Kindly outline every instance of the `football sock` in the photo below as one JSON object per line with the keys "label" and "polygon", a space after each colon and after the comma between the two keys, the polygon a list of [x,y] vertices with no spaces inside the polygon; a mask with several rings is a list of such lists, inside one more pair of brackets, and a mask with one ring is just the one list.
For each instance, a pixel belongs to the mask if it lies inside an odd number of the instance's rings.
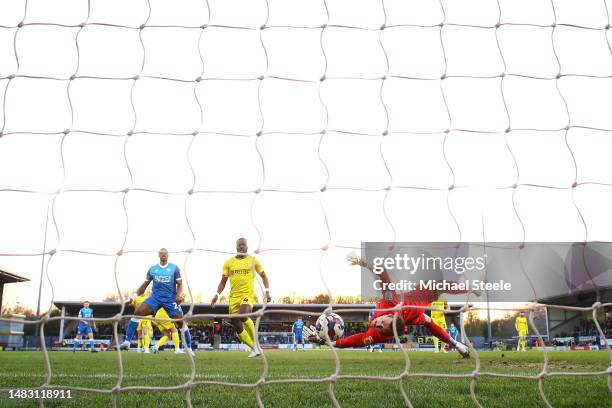
{"label": "football sock", "polygon": [[436,337],[433,338],[434,346],[436,351],[439,350],[439,339]]}
{"label": "football sock", "polygon": [[142,346],[142,339],[140,338],[139,337],[137,343],[137,347],[139,350]]}
{"label": "football sock", "polygon": [[251,343],[255,343],[256,336],[254,323],[249,317],[243,324],[243,325],[251,339]]}
{"label": "football sock", "polygon": [[73,342],[73,350],[77,348],[77,344],[78,344],[80,340],[75,338],[75,340]]}
{"label": "football sock", "polygon": [[94,348],[94,340],[92,339],[91,338],[89,342],[90,348],[90,350],[93,350]]}
{"label": "football sock", "polygon": [[160,338],[160,339],[157,343],[157,348],[159,349],[169,340],[168,336],[164,335],[164,336]]}
{"label": "football sock", "polygon": [[145,349],[149,349],[150,345],[150,343],[151,339],[149,335],[145,335],[143,341],[144,345],[143,343]]}
{"label": "football sock", "polygon": [[172,333],[172,340],[176,351],[177,350],[178,350],[180,346],[180,340],[179,333],[176,331]]}
{"label": "football sock", "polygon": [[127,327],[124,341],[131,341],[135,335],[138,324],[138,322],[131,320],[130,320]]}
{"label": "football sock", "polygon": [[185,324],[183,327],[186,344],[186,347],[190,349],[191,349],[192,345],[192,341],[191,336],[189,329]]}
{"label": "football sock", "polygon": [[238,336],[242,342],[252,349],[253,349],[253,342],[249,334],[245,328],[243,328],[242,332],[238,333]]}

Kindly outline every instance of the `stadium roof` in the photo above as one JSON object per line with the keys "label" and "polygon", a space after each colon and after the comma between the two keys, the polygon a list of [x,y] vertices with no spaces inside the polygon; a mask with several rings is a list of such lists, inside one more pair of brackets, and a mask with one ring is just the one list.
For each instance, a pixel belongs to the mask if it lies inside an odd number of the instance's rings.
{"label": "stadium roof", "polygon": [[612,287],[603,287],[599,289],[599,298],[596,290],[592,290],[562,295],[552,297],[544,298],[537,300],[541,303],[555,305],[567,305],[587,307],[592,305],[597,301],[604,303],[612,302]]}
{"label": "stadium roof", "polygon": [[12,283],[16,283],[20,282],[29,281],[29,279],[13,273],[0,269],[0,309],[2,308],[3,290],[5,284]]}
{"label": "stadium roof", "polygon": [[27,281],[31,280],[29,279],[21,276],[4,270],[0,269],[0,284],[22,282]]}

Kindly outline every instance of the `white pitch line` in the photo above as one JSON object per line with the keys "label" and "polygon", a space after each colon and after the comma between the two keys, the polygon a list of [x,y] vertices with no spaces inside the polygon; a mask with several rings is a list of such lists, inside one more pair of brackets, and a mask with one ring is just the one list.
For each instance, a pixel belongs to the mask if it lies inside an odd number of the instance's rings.
{"label": "white pitch line", "polygon": [[[78,374],[74,373],[68,374],[61,373],[57,374],[53,373],[52,378],[106,378],[117,379],[119,376],[115,374],[104,373],[96,374]],[[123,378],[191,378],[190,374],[179,374],[154,373],[150,374],[124,374]],[[0,372],[0,377],[11,378],[46,378],[46,374],[22,373]],[[222,379],[226,380],[237,379],[239,377],[219,374],[196,374],[195,378],[206,380],[209,379]],[[292,376],[290,377],[284,377],[281,379],[302,379],[305,377]],[[259,377],[254,377],[255,382]]]}

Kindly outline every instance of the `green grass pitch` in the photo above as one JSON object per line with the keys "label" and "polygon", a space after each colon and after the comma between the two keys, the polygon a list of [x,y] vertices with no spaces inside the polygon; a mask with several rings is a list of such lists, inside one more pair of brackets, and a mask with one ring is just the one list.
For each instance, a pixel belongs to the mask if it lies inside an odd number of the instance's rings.
{"label": "green grass pitch", "polygon": [[[570,372],[576,374],[568,377],[549,377],[544,382],[544,390],[551,404],[556,407],[612,407],[612,395],[607,388],[607,375],[579,376],[581,372],[605,371],[610,365],[609,354],[604,351],[583,352],[550,352],[550,372]],[[116,352],[50,352],[54,376],[51,384],[109,389],[116,385],[119,370]],[[175,386],[185,382],[191,372],[187,356],[167,352],[155,354],[123,353],[125,374],[123,386]],[[263,372],[262,359],[248,359],[245,352],[201,352],[196,355],[196,379],[237,383],[255,383]],[[407,392],[414,407],[475,407],[469,393],[470,379],[413,377],[404,381]],[[314,378],[330,375],[334,370],[334,361],[330,350],[288,351],[266,351],[269,367],[267,379]],[[534,380],[482,377],[477,382],[477,398],[484,407],[545,407]],[[335,385],[335,394],[343,407],[404,407],[398,382],[339,379]],[[261,389],[263,402],[268,407],[332,407],[328,394],[328,384],[306,384],[266,384]],[[34,387],[43,383],[45,374],[41,352],[0,352],[0,382],[2,388]],[[362,351],[339,351],[341,374],[397,376],[404,369],[404,359],[401,351],[369,352]],[[510,374],[538,374],[543,364],[542,351],[525,352],[486,352],[479,353],[482,371]],[[255,389],[210,385],[196,385],[192,390],[192,402],[195,407],[256,407]],[[436,354],[425,352],[410,352],[411,373],[459,374],[472,372],[475,367],[475,359],[463,360],[456,353]],[[120,407],[185,407],[185,391],[164,391],[120,392],[118,401]],[[45,406],[106,407],[111,405],[110,395],[74,391],[73,401],[47,400]],[[0,407],[35,407],[39,402],[10,400],[7,393],[1,393]]]}

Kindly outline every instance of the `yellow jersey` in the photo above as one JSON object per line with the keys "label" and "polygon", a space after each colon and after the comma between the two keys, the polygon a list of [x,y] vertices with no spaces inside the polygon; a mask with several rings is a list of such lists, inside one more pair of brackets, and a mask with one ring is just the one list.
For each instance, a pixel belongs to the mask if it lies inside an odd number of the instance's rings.
{"label": "yellow jersey", "polygon": [[253,269],[261,276],[263,272],[263,268],[257,258],[248,255],[241,258],[234,257],[227,259],[223,266],[223,276],[229,277],[230,285],[230,298],[235,298],[253,294],[254,292],[254,278]]}
{"label": "yellow jersey", "polygon": [[526,317],[520,317],[520,316],[516,318],[515,323],[515,327],[518,332],[522,332],[527,333],[528,329],[528,321]]}
{"label": "yellow jersey", "polygon": [[443,310],[445,308],[446,300],[444,297],[441,297],[436,300],[432,302],[431,301],[430,307],[432,308],[431,313],[431,318],[434,319],[441,319],[439,320],[445,319],[445,314]]}

